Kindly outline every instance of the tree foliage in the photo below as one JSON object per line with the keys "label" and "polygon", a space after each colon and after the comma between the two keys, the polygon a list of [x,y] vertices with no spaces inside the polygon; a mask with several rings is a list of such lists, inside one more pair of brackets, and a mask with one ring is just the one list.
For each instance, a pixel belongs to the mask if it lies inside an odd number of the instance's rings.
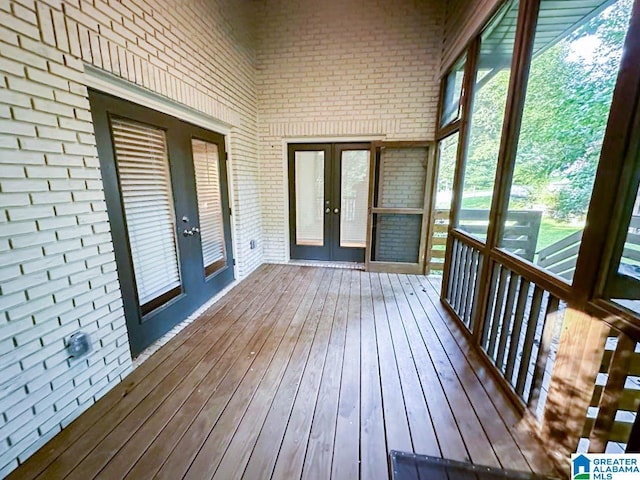
{"label": "tree foliage", "polygon": [[[522,125],[519,140],[513,185],[529,192],[523,207],[542,206],[555,217],[562,220],[584,218],[589,202],[621,56],[633,0],[620,0],[558,42],[535,55],[531,66]],[[494,179],[510,72],[503,70],[476,92],[465,184],[465,189],[491,189]]]}

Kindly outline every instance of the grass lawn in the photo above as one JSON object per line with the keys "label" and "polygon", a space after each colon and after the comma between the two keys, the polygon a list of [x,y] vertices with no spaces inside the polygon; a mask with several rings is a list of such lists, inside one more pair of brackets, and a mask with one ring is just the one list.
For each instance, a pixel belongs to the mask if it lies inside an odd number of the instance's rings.
{"label": "grass lawn", "polygon": [[[558,222],[550,218],[543,217],[540,228],[538,240],[538,244],[536,250],[538,251],[568,236],[582,228],[577,226]],[[491,204],[491,196],[485,195],[481,195],[476,197],[468,197],[463,199],[462,209],[489,209]]]}
{"label": "grass lawn", "polygon": [[537,251],[538,251],[582,229],[582,227],[556,222],[555,220],[548,218],[543,218],[541,223],[538,240]]}

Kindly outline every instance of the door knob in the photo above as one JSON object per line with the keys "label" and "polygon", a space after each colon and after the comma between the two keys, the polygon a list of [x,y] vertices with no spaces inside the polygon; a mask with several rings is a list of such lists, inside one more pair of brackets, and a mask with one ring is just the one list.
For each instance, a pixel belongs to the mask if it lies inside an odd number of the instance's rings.
{"label": "door knob", "polygon": [[193,236],[199,233],[200,233],[200,231],[198,227],[193,227],[190,229],[185,229],[183,232],[183,236]]}
{"label": "door knob", "polygon": [[339,214],[339,209],[337,208],[334,209],[334,214]]}
{"label": "door knob", "polygon": [[331,209],[330,208],[326,208],[325,211],[326,215],[327,214],[331,213]]}

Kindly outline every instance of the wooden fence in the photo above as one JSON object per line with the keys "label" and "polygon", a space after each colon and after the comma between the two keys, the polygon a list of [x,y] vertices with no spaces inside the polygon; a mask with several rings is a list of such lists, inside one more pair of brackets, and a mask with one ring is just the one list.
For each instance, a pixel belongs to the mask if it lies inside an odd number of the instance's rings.
{"label": "wooden fence", "polygon": [[[541,221],[542,211],[519,211],[513,210],[508,212],[504,235],[503,246],[510,251],[532,261],[534,257]],[[433,235],[428,267],[430,272],[443,270],[449,218],[449,210],[437,209],[434,213]],[[459,228],[472,235],[482,238],[487,230],[489,210],[465,209],[460,211]]]}
{"label": "wooden fence", "polygon": [[[549,271],[567,279],[571,279],[575,270],[579,250],[582,237],[582,229],[541,250],[538,254],[537,264]],[[640,264],[640,250],[634,247],[640,247],[640,216],[633,216],[631,220],[630,227],[631,231],[628,235],[622,257],[622,263],[634,265]]]}

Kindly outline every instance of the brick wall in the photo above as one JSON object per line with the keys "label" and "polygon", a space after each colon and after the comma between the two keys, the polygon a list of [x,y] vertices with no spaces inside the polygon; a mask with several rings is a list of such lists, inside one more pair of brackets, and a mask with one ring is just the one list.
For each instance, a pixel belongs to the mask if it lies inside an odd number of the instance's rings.
{"label": "brick wall", "polygon": [[438,79],[445,2],[405,0],[392,1],[372,0],[328,0],[321,2],[309,0],[271,0],[263,5],[259,14],[257,65],[258,69],[260,164],[265,259],[273,261],[282,261],[288,258],[287,243],[288,221],[284,145],[287,139],[346,137],[356,140],[370,136],[399,140],[428,140],[433,138],[439,86]]}
{"label": "brick wall", "polygon": [[[114,386],[132,368],[127,337],[85,83],[84,63],[90,64],[234,125],[230,138],[235,199],[233,220],[236,226],[240,275],[245,275],[262,262],[258,179],[254,34],[235,1],[182,0],[178,9],[172,0],[0,0],[0,280],[0,479]],[[68,357],[63,340],[79,328],[92,334],[94,351],[87,357],[75,360]],[[257,239],[259,248],[249,251],[249,240]]]}
{"label": "brick wall", "polygon": [[424,148],[414,148],[392,149],[388,148],[383,150],[381,157],[381,182],[377,206],[393,208],[422,208],[424,204],[426,173],[426,167],[428,159],[428,150]]}

